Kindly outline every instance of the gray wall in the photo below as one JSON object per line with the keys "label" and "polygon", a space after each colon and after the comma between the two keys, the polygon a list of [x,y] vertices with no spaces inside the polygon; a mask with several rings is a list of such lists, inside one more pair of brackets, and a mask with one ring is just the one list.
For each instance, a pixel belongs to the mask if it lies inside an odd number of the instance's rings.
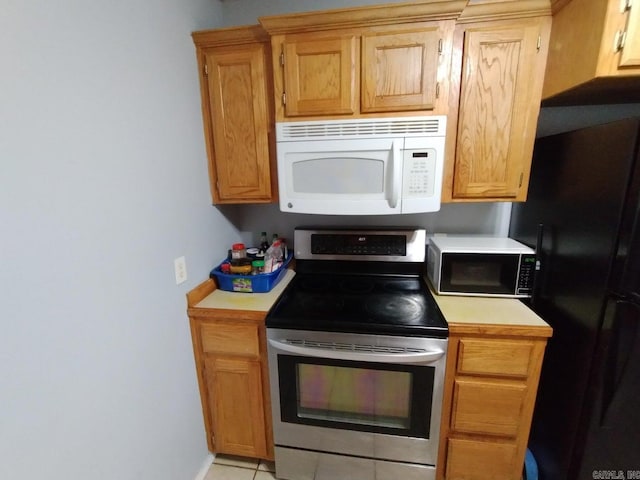
{"label": "gray wall", "polygon": [[[191,31],[221,25],[221,9],[217,0],[140,0],[93,2],[77,0],[19,2],[0,0],[0,228],[0,479],[97,480],[193,480],[208,457],[187,318],[185,293],[207,277],[209,269],[239,232],[210,204],[197,72]],[[174,279],[173,258],[186,255],[189,280],[177,287]]]}

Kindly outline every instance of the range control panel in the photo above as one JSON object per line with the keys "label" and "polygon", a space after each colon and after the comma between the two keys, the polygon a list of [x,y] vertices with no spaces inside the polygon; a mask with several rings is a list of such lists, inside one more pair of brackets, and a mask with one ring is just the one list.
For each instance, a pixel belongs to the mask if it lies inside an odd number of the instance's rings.
{"label": "range control panel", "polygon": [[314,234],[311,238],[311,254],[341,255],[387,255],[402,256],[406,255],[406,237],[403,235],[382,235],[374,234],[370,235],[364,234]]}

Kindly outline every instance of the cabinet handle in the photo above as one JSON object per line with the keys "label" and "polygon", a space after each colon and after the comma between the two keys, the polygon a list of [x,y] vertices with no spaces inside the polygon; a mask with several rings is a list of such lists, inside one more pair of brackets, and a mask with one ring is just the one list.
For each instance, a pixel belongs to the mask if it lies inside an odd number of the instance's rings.
{"label": "cabinet handle", "polygon": [[436,99],[438,99],[440,95],[440,84],[438,81],[436,84],[435,95]]}
{"label": "cabinet handle", "polygon": [[618,52],[622,50],[624,48],[626,37],[626,31],[620,31],[620,30],[615,33],[614,42],[614,52]]}

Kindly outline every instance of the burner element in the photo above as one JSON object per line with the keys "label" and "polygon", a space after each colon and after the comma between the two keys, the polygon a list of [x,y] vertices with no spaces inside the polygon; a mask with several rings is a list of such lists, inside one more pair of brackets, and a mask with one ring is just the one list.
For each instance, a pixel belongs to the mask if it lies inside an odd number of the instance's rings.
{"label": "burner element", "polygon": [[423,317],[426,308],[423,302],[418,299],[411,296],[383,295],[378,295],[369,297],[365,306],[366,311],[374,320],[378,321],[382,320],[389,321],[401,320],[408,324],[414,323],[414,321]]}

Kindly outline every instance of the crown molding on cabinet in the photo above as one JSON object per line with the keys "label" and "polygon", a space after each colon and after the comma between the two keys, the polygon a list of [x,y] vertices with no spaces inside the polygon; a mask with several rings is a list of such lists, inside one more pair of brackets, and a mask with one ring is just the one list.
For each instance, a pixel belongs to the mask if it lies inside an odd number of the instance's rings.
{"label": "crown molding on cabinet", "polygon": [[259,24],[253,25],[222,28],[193,32],[192,37],[195,44],[202,48],[213,46],[236,45],[266,42],[270,42],[270,38],[266,31]]}
{"label": "crown molding on cabinet", "polygon": [[367,27],[383,25],[456,19],[467,4],[467,0],[446,0],[444,1],[428,1],[394,4],[389,4],[311,12],[262,17],[258,19],[261,25],[272,35],[302,31],[307,32],[344,28]]}
{"label": "crown molding on cabinet", "polygon": [[467,23],[481,21],[520,19],[530,17],[538,17],[547,15],[551,15],[551,0],[501,0],[497,1],[477,0],[470,0],[460,15],[457,19],[457,23]]}

